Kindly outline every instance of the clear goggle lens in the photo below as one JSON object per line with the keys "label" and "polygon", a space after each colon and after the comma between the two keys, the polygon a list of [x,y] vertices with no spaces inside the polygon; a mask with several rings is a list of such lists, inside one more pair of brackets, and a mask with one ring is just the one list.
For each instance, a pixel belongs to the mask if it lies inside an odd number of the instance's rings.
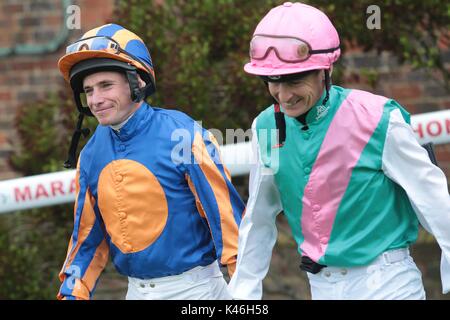
{"label": "clear goggle lens", "polygon": [[66,54],[86,50],[98,50],[109,51],[113,53],[120,53],[121,49],[118,43],[114,40],[108,37],[103,36],[99,37],[100,36],[94,36],[96,37],[91,37],[80,40],[70,45],[66,49]]}

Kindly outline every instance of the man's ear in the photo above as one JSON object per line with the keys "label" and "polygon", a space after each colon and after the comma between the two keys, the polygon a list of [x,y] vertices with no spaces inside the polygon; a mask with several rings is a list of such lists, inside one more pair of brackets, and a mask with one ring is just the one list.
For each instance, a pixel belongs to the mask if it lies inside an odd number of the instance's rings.
{"label": "man's ear", "polygon": [[146,86],[146,84],[144,80],[143,81],[140,75],[138,75],[139,88],[142,88]]}

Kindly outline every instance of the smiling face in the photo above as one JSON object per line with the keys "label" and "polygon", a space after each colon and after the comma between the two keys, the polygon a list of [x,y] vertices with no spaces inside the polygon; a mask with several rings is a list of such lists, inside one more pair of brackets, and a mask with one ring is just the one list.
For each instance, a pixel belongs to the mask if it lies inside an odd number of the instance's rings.
{"label": "smiling face", "polygon": [[124,121],[139,107],[140,103],[135,103],[131,100],[130,93],[130,88],[126,77],[122,73],[109,71],[102,72],[99,72],[86,76],[83,81],[83,86],[86,96],[88,107],[101,125],[116,125],[121,123]]}
{"label": "smiling face", "polygon": [[324,88],[323,75],[323,71],[319,69],[319,71],[311,73],[301,79],[284,82],[269,82],[268,84],[269,92],[281,106],[285,114],[290,117],[297,117],[305,113],[313,107],[321,96]]}

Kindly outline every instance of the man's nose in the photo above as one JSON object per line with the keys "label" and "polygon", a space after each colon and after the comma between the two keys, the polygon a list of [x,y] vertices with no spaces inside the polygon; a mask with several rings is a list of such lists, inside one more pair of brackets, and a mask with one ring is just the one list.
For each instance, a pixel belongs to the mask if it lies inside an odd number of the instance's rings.
{"label": "man's nose", "polygon": [[280,84],[280,85],[278,88],[278,99],[280,103],[288,103],[292,100],[293,96],[292,90],[285,85],[284,84]]}
{"label": "man's nose", "polygon": [[91,94],[90,101],[92,103],[89,103],[93,106],[101,105],[104,101],[104,98],[100,91],[98,90],[93,89]]}

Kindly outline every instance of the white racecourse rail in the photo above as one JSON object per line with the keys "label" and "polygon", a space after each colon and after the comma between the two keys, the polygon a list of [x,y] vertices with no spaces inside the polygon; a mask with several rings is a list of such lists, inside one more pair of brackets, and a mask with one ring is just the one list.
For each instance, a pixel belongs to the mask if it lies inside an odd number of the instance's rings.
{"label": "white racecourse rail", "polygon": [[[0,182],[0,214],[3,213],[27,209],[73,202],[75,197],[75,170],[68,170],[64,171],[1,181]],[[411,118],[412,126],[416,134],[418,141],[422,144],[429,142],[436,144],[444,144],[450,142],[450,110],[444,110],[425,114],[413,115]],[[251,149],[249,141],[235,144],[223,145],[221,149],[223,160],[233,176],[236,176],[248,174],[250,170]]]}

